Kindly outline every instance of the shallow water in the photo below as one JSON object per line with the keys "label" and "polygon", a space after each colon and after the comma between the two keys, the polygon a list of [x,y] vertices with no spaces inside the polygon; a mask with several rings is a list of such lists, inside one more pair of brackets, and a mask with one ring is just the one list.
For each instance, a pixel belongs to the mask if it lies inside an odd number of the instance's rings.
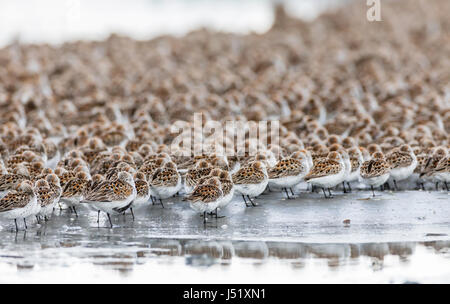
{"label": "shallow water", "polygon": [[307,193],[297,190],[297,199],[286,200],[280,192],[267,193],[258,199],[259,207],[249,208],[237,197],[223,213],[227,217],[215,220],[209,217],[207,226],[180,198],[166,200],[164,209],[157,205],[135,211],[137,219],[133,222],[130,214],[113,218],[114,228],[109,230],[105,215],[97,225],[95,212],[79,209],[79,219],[66,210],[56,211],[50,222],[41,226],[30,221],[28,231],[13,232],[13,224],[1,220],[0,243],[0,282],[213,282],[381,282],[386,283],[423,282],[450,282],[450,215],[449,194],[445,192],[408,191],[395,193],[378,191],[376,199],[371,197],[371,193],[364,191],[349,194],[335,193],[334,199],[323,199],[319,193]]}

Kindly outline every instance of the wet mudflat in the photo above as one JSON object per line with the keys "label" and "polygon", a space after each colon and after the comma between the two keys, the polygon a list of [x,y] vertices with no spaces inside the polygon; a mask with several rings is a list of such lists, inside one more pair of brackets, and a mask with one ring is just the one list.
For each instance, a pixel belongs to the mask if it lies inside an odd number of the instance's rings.
{"label": "wet mudflat", "polygon": [[257,200],[259,207],[247,208],[238,196],[221,214],[226,218],[208,218],[208,224],[204,227],[203,220],[178,198],[166,200],[164,209],[158,205],[134,211],[137,219],[133,222],[130,214],[113,218],[114,228],[110,229],[104,215],[97,224],[96,212],[79,210],[79,218],[65,210],[56,210],[52,220],[46,224],[38,225],[30,220],[28,231],[12,232],[13,224],[1,220],[0,243],[0,282],[187,282],[251,282],[332,282],[338,280],[342,282],[450,282],[450,200],[447,192],[406,191],[396,193],[379,191],[379,196],[372,198],[369,192],[361,191],[348,194],[336,193],[334,199],[323,199],[320,194],[297,191],[295,199],[288,200],[279,192],[268,193]]}

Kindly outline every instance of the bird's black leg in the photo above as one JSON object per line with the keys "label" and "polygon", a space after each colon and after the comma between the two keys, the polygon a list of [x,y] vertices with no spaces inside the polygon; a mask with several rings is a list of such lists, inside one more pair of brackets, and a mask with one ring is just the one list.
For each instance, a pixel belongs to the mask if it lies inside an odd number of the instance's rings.
{"label": "bird's black leg", "polygon": [[130,208],[130,209],[132,216],[133,221],[135,221],[135,216],[134,215],[133,208]]}
{"label": "bird's black leg", "polygon": [[250,206],[248,205],[246,200],[245,195],[242,194],[242,197],[247,208],[248,207]]}
{"label": "bird's black leg", "polygon": [[152,195],[150,196],[152,203],[152,205],[155,205],[155,199]]}
{"label": "bird's black leg", "polygon": [[287,188],[283,188],[283,190],[284,190],[288,200],[289,198],[290,200],[289,192],[288,194]]}
{"label": "bird's black leg", "polygon": [[206,211],[204,211],[203,216],[203,223],[206,224]]}
{"label": "bird's black leg", "polygon": [[372,185],[371,184],[371,189],[373,193],[373,197],[375,197],[374,189]]}
{"label": "bird's black leg", "polygon": [[347,193],[345,186],[345,181],[342,182],[343,188],[343,193]]}
{"label": "bird's black leg", "polygon": [[18,228],[17,219],[14,219],[16,229],[16,233],[19,229]]}
{"label": "bird's black leg", "polygon": [[449,191],[448,183],[445,181],[444,184],[447,191]]}
{"label": "bird's black leg", "polygon": [[333,197],[331,192],[330,188],[328,188],[329,198],[332,198]]}
{"label": "bird's black leg", "polygon": [[25,217],[23,220],[24,221],[25,229],[28,229]]}
{"label": "bird's black leg", "polygon": [[439,182],[436,182],[435,185],[436,191],[438,191]]}
{"label": "bird's black leg", "polygon": [[311,185],[311,192],[314,193],[316,188],[316,186],[315,185]]}
{"label": "bird's black leg", "polygon": [[292,188],[291,187],[289,188],[292,195],[292,196],[296,196],[295,195]]}
{"label": "bird's black leg", "polygon": [[399,191],[398,190],[397,184],[395,179],[393,181],[394,183],[394,187],[395,191]]}
{"label": "bird's black leg", "polygon": [[77,218],[78,216],[75,206],[72,207],[74,212]]}
{"label": "bird's black leg", "polygon": [[37,214],[36,216],[36,219],[38,224],[40,224],[40,218]]}
{"label": "bird's black leg", "polygon": [[107,213],[108,218],[110,223],[111,228],[113,228],[113,226],[111,218],[109,213]]}
{"label": "bird's black leg", "polygon": [[348,192],[352,192],[352,188],[351,187],[350,182],[347,182],[348,188]]}
{"label": "bird's black leg", "polygon": [[423,191],[425,191],[424,184],[423,182],[419,183],[421,184],[421,187]]}
{"label": "bird's black leg", "polygon": [[328,198],[325,191],[325,188],[322,188],[323,192],[325,198]]}
{"label": "bird's black leg", "polygon": [[390,191],[391,190],[390,185],[387,181],[384,185],[384,189],[386,190],[386,189]]}
{"label": "bird's black leg", "polygon": [[252,200],[248,194],[247,197],[249,201],[250,201],[252,206],[255,207],[259,205],[253,201],[253,198]]}
{"label": "bird's black leg", "polygon": [[100,211],[101,210],[98,210],[98,214],[97,223],[99,223]]}
{"label": "bird's black leg", "polygon": [[163,203],[161,199],[159,199],[160,203],[162,207],[163,209],[164,207]]}

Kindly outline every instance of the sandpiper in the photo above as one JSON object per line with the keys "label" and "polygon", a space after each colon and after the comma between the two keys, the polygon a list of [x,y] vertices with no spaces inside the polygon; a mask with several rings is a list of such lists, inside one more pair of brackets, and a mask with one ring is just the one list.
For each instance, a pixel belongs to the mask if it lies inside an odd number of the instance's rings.
{"label": "sandpiper", "polygon": [[163,167],[156,170],[152,177],[149,181],[150,188],[154,194],[155,198],[159,200],[164,209],[164,206],[162,200],[173,196],[180,190],[182,185],[181,180],[181,175],[177,172],[176,165],[170,161],[165,163]]}
{"label": "sandpiper", "polygon": [[[48,183],[53,193],[53,205],[59,204],[59,202],[62,192],[62,188],[61,188],[59,179],[57,175],[55,174],[48,174],[45,179]],[[62,209],[61,207],[60,205],[60,209]]]}
{"label": "sandpiper", "polygon": [[214,211],[219,205],[220,201],[223,196],[223,193],[221,189],[221,185],[220,180],[216,177],[211,177],[204,183],[195,187],[195,188],[189,196],[185,200],[189,201],[191,208],[198,212],[203,213],[203,218],[205,224],[207,222],[206,214]]}
{"label": "sandpiper", "polygon": [[214,176],[219,178],[221,185],[221,189],[223,193],[223,197],[221,198],[217,207],[215,213],[216,218],[218,218],[218,212],[221,208],[222,209],[228,205],[232,200],[235,192],[233,183],[229,172],[225,170],[223,170],[216,168],[217,169],[213,169],[210,173],[210,176],[214,177]]}
{"label": "sandpiper", "polygon": [[39,179],[35,184],[34,188],[37,198],[39,204],[41,208],[37,216],[39,223],[40,217],[44,217],[45,221],[47,221],[49,216],[52,214],[55,203],[55,194],[52,190],[48,182],[44,179]]}
{"label": "sandpiper", "polygon": [[[334,151],[329,153],[326,158],[318,159],[315,163],[313,167],[304,179],[308,182],[315,186],[321,187],[323,191],[325,198],[329,198],[332,197],[330,188],[334,187],[343,181],[345,174],[345,168],[344,163],[341,156],[338,152]],[[325,189],[328,189],[329,196],[326,196]]]}
{"label": "sandpiper", "polygon": [[[252,206],[258,206],[258,204],[253,201],[252,197],[256,197],[263,193],[267,186],[268,182],[268,175],[266,167],[263,162],[257,161],[249,164],[240,168],[236,173],[232,175],[232,179],[235,186],[235,190],[241,194],[245,204],[247,207]],[[248,205],[246,198],[250,201],[250,205]]]}
{"label": "sandpiper", "polygon": [[439,180],[436,179],[434,175],[435,170],[439,162],[447,156],[447,151],[445,147],[437,147],[433,149],[432,155],[428,157],[424,165],[423,164],[422,170],[420,174],[420,178],[424,181],[433,182],[436,184],[436,191],[438,188],[438,184]]}
{"label": "sandpiper", "polygon": [[357,147],[353,147],[348,150],[351,165],[351,169],[350,172],[346,178],[345,181],[347,184],[347,190],[351,192],[352,191],[350,183],[359,180],[360,172],[360,167],[362,164],[364,160],[363,161],[363,156],[360,149]]}
{"label": "sandpiper", "polygon": [[209,175],[209,174],[213,168],[212,167],[209,163],[209,162],[205,160],[201,160],[192,168],[188,169],[187,173],[186,173],[184,186],[185,192],[187,195],[191,193],[194,188],[197,184],[199,179],[205,176]]}
{"label": "sandpiper", "polygon": [[84,172],[78,172],[75,177],[68,182],[63,189],[60,199],[60,201],[66,204],[70,210],[72,210],[75,214],[77,218],[78,216],[76,209],[82,199],[86,188],[89,181],[89,176]]}
{"label": "sandpiper", "polygon": [[6,219],[13,220],[15,221],[16,231],[18,231],[17,219],[23,219],[26,230],[27,228],[26,219],[27,217],[36,215],[39,206],[36,195],[30,182],[28,181],[24,181],[18,186],[17,190],[13,190],[0,199],[0,216]]}
{"label": "sandpiper", "polygon": [[272,184],[282,188],[285,192],[288,199],[291,198],[287,189],[290,189],[292,195],[294,195],[292,188],[301,182],[307,173],[308,164],[306,155],[302,152],[297,152],[288,157],[281,160],[273,167],[268,170],[269,184]]}
{"label": "sandpiper", "polygon": [[83,204],[87,204],[95,209],[100,213],[101,210],[106,213],[112,229],[113,226],[110,215],[113,214],[122,214],[131,207],[133,201],[136,197],[137,192],[133,178],[129,172],[120,172],[118,175],[116,180],[106,180],[100,183],[88,193],[85,196],[81,202]]}
{"label": "sandpiper", "polygon": [[137,193],[134,201],[132,206],[135,207],[139,207],[147,205],[149,202],[150,196],[150,192],[149,185],[144,174],[140,172],[136,172],[134,176],[135,185]]}
{"label": "sandpiper", "polygon": [[397,149],[395,149],[391,152],[386,155],[386,159],[391,167],[390,176],[393,180],[395,189],[398,190],[397,181],[400,181],[409,178],[414,171],[417,165],[417,159],[413,151],[410,146],[406,144],[401,146]]}
{"label": "sandpiper", "polygon": [[365,184],[370,185],[374,198],[375,196],[374,188],[383,185],[388,179],[390,175],[390,165],[386,160],[383,153],[380,150],[372,154],[372,158],[370,160],[366,161],[361,165],[360,172],[361,181]]}

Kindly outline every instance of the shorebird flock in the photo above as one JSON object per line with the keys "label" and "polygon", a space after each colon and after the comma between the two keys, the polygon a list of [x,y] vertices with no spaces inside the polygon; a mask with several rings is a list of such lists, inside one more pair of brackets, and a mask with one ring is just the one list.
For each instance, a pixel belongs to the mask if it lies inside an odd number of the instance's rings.
{"label": "shorebird flock", "polygon": [[[113,35],[104,41],[76,41],[57,46],[12,44],[0,50],[0,218],[13,221],[17,231],[21,220],[26,230],[28,217],[43,224],[55,216],[54,209],[68,209],[65,215],[77,217],[80,208],[106,214],[112,227],[111,217],[134,211],[151,212],[151,208],[164,208],[164,202],[182,195],[181,203],[200,213],[205,223],[210,215],[214,218],[235,198],[248,208],[259,206],[258,197],[266,191],[281,191],[287,199],[302,200],[300,187],[332,199],[332,191],[369,191],[375,196],[375,190],[401,190],[448,191],[450,177],[449,131],[450,127],[450,24],[445,13],[450,11],[449,0],[427,1],[423,10],[416,9],[424,3],[416,1],[383,2],[383,23],[371,23],[364,19],[366,7],[357,1],[308,23],[287,16],[282,7],[276,7],[274,26],[267,33],[240,35],[198,30],[179,38],[163,36],[145,42]],[[194,145],[173,144],[179,135],[172,132],[174,124],[190,131],[183,139],[197,136],[194,119],[195,113],[202,113],[201,128],[209,123],[279,121],[278,140],[269,135],[263,143],[258,139],[248,137],[252,127],[234,130],[244,134],[243,144],[237,143],[236,133],[218,135],[205,129],[201,142]],[[256,153],[249,153],[250,147],[256,147]],[[195,154],[199,144],[203,153]]]}

